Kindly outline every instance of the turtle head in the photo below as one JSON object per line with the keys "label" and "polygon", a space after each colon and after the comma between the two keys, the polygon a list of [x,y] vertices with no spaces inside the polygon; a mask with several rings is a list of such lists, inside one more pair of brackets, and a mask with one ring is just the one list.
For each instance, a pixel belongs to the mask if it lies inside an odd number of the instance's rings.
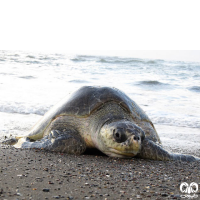
{"label": "turtle head", "polygon": [[140,151],[141,147],[141,143],[144,139],[145,138],[145,134],[143,130],[132,122],[124,120],[120,120],[122,121],[117,121],[109,123],[105,123],[102,127],[99,133],[98,138],[98,148],[104,153],[110,156],[115,157],[119,157],[124,158],[136,156]]}

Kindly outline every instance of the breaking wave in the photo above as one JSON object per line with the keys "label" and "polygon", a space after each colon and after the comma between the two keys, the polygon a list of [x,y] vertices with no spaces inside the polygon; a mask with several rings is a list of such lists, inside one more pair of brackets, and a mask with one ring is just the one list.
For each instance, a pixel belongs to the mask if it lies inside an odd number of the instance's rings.
{"label": "breaking wave", "polygon": [[162,62],[164,60],[151,60],[147,59],[133,58],[126,58],[118,57],[100,56],[90,56],[82,55],[78,55],[73,58],[71,58],[71,61],[76,62],[85,62],[92,61],[97,63],[114,64],[131,64],[129,65],[138,64],[153,64],[157,65],[157,64]]}
{"label": "breaking wave", "polygon": [[189,90],[196,92],[200,92],[200,86],[192,86],[194,87],[190,87]]}
{"label": "breaking wave", "polygon": [[186,119],[187,118],[177,118],[161,117],[157,117],[153,116],[155,117],[151,117],[153,123],[158,124],[168,125],[173,126],[182,127],[199,128],[200,128],[200,122],[197,118],[193,118],[191,117],[190,119],[190,117]]}
{"label": "breaking wave", "polygon": [[162,83],[158,81],[154,80],[149,80],[147,81],[139,81],[138,84],[145,85],[167,85],[169,84]]}
{"label": "breaking wave", "polygon": [[0,112],[10,113],[27,114],[32,114],[43,115],[53,106],[36,105],[38,106],[34,105],[30,105],[32,104],[26,105],[25,103],[21,103],[13,102],[12,103],[6,104],[0,106]]}

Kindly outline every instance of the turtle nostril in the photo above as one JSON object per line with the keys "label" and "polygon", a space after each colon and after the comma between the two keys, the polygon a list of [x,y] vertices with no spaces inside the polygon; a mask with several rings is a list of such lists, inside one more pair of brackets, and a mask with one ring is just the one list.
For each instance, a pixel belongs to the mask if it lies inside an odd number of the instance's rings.
{"label": "turtle nostril", "polygon": [[134,136],[134,138],[133,139],[137,141],[141,140],[140,139],[140,137],[138,136]]}

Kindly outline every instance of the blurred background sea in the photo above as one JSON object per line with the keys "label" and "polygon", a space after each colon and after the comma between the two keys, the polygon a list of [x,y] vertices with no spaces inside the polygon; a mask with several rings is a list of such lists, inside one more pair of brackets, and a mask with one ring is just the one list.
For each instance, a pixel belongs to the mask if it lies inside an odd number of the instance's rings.
{"label": "blurred background sea", "polygon": [[65,96],[70,94],[82,86],[88,85],[95,86],[106,86],[118,88],[124,92],[135,101],[147,114],[153,122],[162,141],[164,147],[175,152],[179,152],[192,154],[200,156],[200,62],[195,62],[173,61],[157,59],[147,59],[130,57],[110,56],[88,55],[82,55],[59,53],[51,53],[24,51],[0,51],[0,141],[6,136],[23,134],[28,130],[56,103]]}

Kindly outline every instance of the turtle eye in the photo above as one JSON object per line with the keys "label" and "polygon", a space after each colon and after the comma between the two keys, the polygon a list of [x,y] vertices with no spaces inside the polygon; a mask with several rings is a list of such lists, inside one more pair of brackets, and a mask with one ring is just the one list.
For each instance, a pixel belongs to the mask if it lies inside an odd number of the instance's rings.
{"label": "turtle eye", "polygon": [[125,141],[126,141],[127,138],[123,131],[124,130],[116,129],[118,130],[114,129],[113,132],[113,136],[116,141],[116,142],[121,143]]}

